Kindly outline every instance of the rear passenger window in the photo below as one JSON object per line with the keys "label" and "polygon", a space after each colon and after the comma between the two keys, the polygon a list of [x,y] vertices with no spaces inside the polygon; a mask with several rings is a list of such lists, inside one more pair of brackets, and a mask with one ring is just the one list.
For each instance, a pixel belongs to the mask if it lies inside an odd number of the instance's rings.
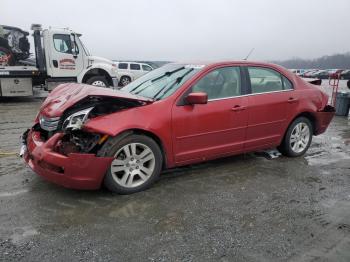
{"label": "rear passenger window", "polygon": [[133,70],[140,70],[140,65],[138,64],[130,64],[130,69]]}
{"label": "rear passenger window", "polygon": [[128,64],[126,63],[119,63],[118,68],[121,69],[128,69]]}
{"label": "rear passenger window", "polygon": [[250,75],[251,90],[253,94],[260,93],[279,91],[284,90],[283,85],[282,78],[281,74],[272,69],[255,67],[248,67],[249,77]]}

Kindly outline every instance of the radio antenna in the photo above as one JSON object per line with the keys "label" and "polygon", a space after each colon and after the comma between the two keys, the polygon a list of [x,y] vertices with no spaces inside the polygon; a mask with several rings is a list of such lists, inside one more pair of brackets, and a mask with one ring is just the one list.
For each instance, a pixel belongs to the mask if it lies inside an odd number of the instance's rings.
{"label": "radio antenna", "polygon": [[255,49],[256,48],[252,48],[248,54],[243,60],[247,60],[251,54],[252,54]]}

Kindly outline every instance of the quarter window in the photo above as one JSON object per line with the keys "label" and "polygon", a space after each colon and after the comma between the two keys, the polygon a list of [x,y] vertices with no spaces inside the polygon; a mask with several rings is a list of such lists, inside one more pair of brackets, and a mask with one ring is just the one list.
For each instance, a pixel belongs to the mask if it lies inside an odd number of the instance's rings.
{"label": "quarter window", "polygon": [[291,81],[284,76],[282,76],[283,82],[283,86],[285,90],[288,90],[293,89],[293,85],[292,85]]}
{"label": "quarter window", "polygon": [[272,69],[255,67],[248,67],[248,70],[250,78],[251,87],[251,91],[253,94],[258,93],[263,93],[268,92],[279,91],[284,89],[283,86],[282,78],[281,74]]}
{"label": "quarter window", "polygon": [[142,65],[142,70],[145,71],[152,71],[152,68],[150,66],[146,65]]}
{"label": "quarter window", "polygon": [[140,70],[141,69],[139,64],[130,64],[130,69],[133,70]]}
{"label": "quarter window", "polygon": [[126,63],[119,63],[118,66],[119,69],[128,69],[128,64]]}
{"label": "quarter window", "polygon": [[55,49],[59,52],[64,53],[72,54],[72,42],[70,36],[71,35],[61,34],[56,34],[54,35],[53,36],[53,40]]}
{"label": "quarter window", "polygon": [[192,88],[192,92],[203,92],[207,93],[209,99],[218,99],[222,98],[233,97],[241,95],[241,88],[240,67],[225,67],[214,70],[210,72],[198,81]]}

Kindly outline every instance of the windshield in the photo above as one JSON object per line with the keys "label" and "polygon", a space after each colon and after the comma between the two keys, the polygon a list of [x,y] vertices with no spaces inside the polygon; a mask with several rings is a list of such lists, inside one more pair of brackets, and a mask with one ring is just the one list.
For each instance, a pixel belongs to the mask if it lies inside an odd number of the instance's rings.
{"label": "windshield", "polygon": [[154,70],[150,72],[139,78],[133,82],[121,89],[124,91],[129,92],[136,95],[140,95],[145,97],[154,99],[159,100],[167,97],[174,93],[177,89],[197,72],[204,66],[183,65],[179,64],[169,64]]}
{"label": "windshield", "polygon": [[82,39],[81,41],[80,37],[78,37],[76,38],[80,40],[79,41],[81,44],[83,48],[86,55],[89,56],[90,56],[90,54],[88,50],[85,45],[84,46]]}

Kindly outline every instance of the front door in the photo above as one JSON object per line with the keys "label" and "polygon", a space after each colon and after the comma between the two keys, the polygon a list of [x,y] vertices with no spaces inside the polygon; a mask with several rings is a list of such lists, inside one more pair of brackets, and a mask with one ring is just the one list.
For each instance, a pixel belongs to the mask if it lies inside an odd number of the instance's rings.
{"label": "front door", "polygon": [[223,67],[212,70],[194,84],[191,88],[190,92],[204,92],[208,94],[208,103],[201,105],[174,105],[172,113],[172,120],[173,140],[175,160],[178,163],[192,162],[214,158],[224,155],[242,151],[243,147],[247,122],[247,97],[241,96],[242,85],[240,67]]}
{"label": "front door", "polygon": [[78,40],[74,41],[73,35],[65,33],[54,33],[49,37],[51,38],[50,45],[51,45],[49,57],[50,75],[52,77],[76,77],[83,69],[83,52],[82,48],[79,48]]}

